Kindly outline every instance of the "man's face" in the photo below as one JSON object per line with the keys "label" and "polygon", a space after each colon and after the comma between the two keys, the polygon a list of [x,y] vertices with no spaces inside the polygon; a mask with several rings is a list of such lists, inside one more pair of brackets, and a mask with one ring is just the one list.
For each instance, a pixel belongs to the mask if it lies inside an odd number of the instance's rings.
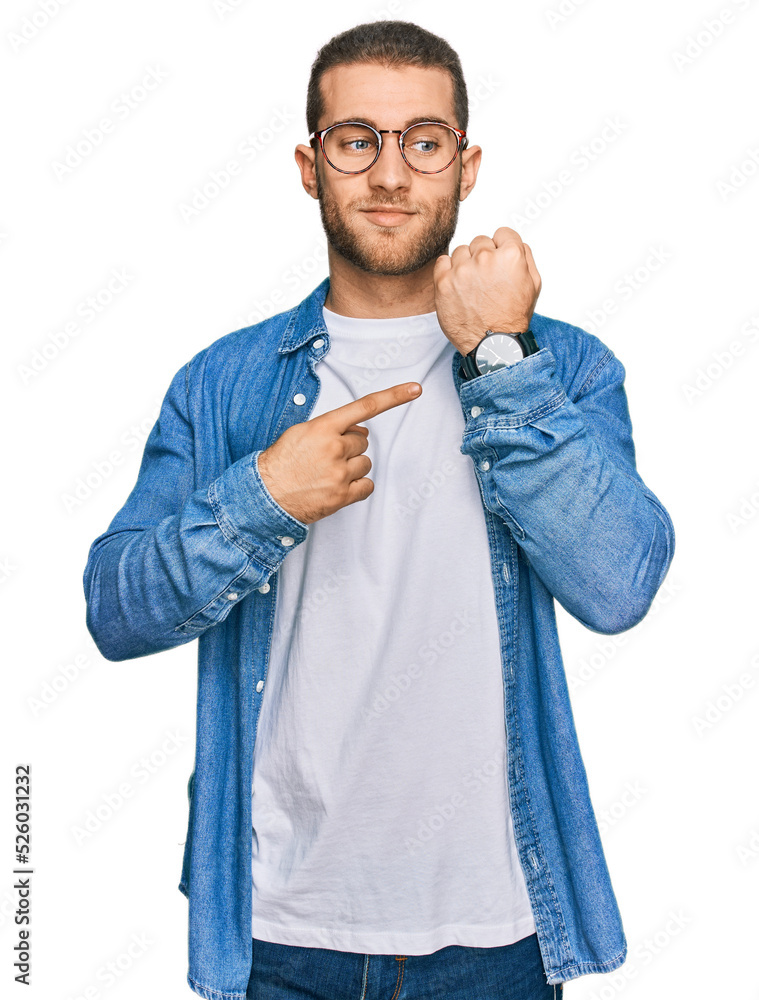
{"label": "man's face", "polygon": [[[415,171],[403,160],[396,135],[384,135],[380,157],[369,170],[356,175],[342,174],[327,163],[319,149],[315,150],[316,187],[324,230],[331,247],[360,270],[383,275],[403,275],[412,273],[447,252],[456,228],[461,190],[462,154],[442,173],[425,175]],[[418,117],[437,119],[458,127],[453,110],[453,82],[449,73],[441,69],[404,66],[391,69],[372,63],[332,67],[320,80],[325,109],[319,128],[344,120],[363,120],[379,129],[401,129]]]}

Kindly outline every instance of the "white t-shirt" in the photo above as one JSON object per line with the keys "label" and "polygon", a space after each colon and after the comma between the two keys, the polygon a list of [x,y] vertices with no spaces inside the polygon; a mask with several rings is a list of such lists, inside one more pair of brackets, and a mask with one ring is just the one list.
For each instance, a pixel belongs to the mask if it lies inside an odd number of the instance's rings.
{"label": "white t-shirt", "polygon": [[452,375],[453,346],[440,328],[436,313],[392,319],[355,319],[323,309],[331,347],[316,369],[322,385],[312,417],[380,388],[418,380],[423,394],[363,422],[368,429],[373,494],[311,524],[307,538],[280,565],[272,649],[255,745],[253,784],[253,937],[271,942],[371,954],[427,954],[449,945],[492,947],[513,943],[536,930],[516,847],[508,798],[502,667],[486,525],[472,460],[460,452],[464,420]]}

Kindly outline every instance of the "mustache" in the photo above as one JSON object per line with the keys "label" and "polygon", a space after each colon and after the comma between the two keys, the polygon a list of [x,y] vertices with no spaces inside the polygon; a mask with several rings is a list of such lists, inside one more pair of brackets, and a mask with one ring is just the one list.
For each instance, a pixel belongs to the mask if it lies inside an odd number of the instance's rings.
{"label": "mustache", "polygon": [[404,212],[417,213],[421,214],[421,210],[418,206],[392,199],[383,199],[382,201],[378,201],[368,204],[360,204],[356,203],[352,206],[355,211],[370,211],[380,209],[404,211]]}

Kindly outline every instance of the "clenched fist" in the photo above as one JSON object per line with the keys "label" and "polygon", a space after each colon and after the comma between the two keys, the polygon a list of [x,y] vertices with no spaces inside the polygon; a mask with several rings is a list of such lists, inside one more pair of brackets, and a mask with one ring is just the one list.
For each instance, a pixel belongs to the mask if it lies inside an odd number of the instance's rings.
{"label": "clenched fist", "polygon": [[267,489],[280,506],[302,523],[310,523],[325,517],[353,502],[365,499],[373,492],[374,485],[367,476],[372,464],[365,452],[368,446],[368,429],[358,423],[391,408],[417,398],[422,390],[418,382],[408,382],[370,393],[356,400],[288,428],[278,439],[258,455],[258,468]]}
{"label": "clenched fist", "polygon": [[542,284],[530,249],[513,229],[502,227],[497,229],[492,239],[483,235],[477,236],[470,244],[457,247],[451,254],[438,257],[433,272],[435,291],[435,307],[441,327],[448,338],[462,355],[469,353],[482,339],[488,329],[499,332],[525,332],[528,328]]}

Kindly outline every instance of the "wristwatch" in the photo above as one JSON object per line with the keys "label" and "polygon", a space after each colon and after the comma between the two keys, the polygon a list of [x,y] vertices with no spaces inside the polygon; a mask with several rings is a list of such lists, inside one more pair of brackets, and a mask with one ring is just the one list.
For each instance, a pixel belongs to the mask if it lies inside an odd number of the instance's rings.
{"label": "wristwatch", "polygon": [[536,342],[532,331],[528,330],[520,333],[506,333],[487,330],[484,337],[476,347],[463,358],[459,371],[461,377],[466,380],[512,365],[525,357],[535,353],[540,349]]}

